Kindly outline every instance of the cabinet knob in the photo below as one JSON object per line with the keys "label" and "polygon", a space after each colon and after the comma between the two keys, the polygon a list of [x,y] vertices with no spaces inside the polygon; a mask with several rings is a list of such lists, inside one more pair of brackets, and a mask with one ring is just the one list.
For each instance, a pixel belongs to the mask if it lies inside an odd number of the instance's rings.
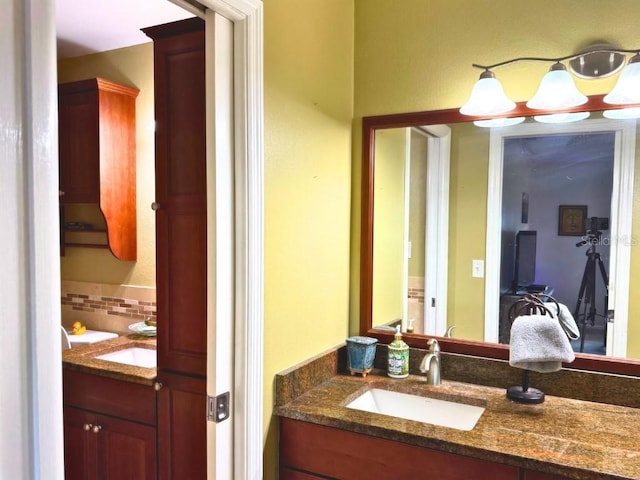
{"label": "cabinet knob", "polygon": [[157,202],[152,202],[151,207],[152,210],[155,211],[159,210],[160,208],[160,204]]}
{"label": "cabinet knob", "polygon": [[101,426],[99,425],[94,425],[92,429],[93,433],[99,433],[100,429],[101,431]]}
{"label": "cabinet knob", "polygon": [[61,190],[59,190],[59,197],[61,197],[65,195],[65,192]]}
{"label": "cabinet knob", "polygon": [[83,427],[84,431],[90,431],[92,429],[93,425],[91,424],[84,424]]}
{"label": "cabinet knob", "polygon": [[162,389],[163,388],[163,384],[160,382],[156,382],[155,381],[154,386],[155,391],[158,391]]}

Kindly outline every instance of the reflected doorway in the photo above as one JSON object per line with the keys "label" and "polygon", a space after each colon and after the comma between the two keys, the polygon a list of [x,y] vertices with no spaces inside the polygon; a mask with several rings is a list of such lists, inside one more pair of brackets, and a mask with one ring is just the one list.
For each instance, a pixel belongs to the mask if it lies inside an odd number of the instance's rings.
{"label": "reflected doorway", "polygon": [[[571,305],[571,299],[580,289],[580,283],[586,268],[588,244],[576,246],[590,230],[602,231],[596,250],[604,260],[603,248],[607,242],[609,295],[605,314],[604,297],[601,289],[595,294],[602,297],[597,309],[607,317],[605,354],[611,356],[626,357],[629,293],[629,271],[631,247],[631,221],[635,159],[635,124],[628,122],[595,119],[568,124],[550,125],[532,122],[510,127],[492,129],[490,135],[489,183],[487,209],[485,315],[485,341],[499,342],[500,298],[506,289],[513,288],[515,257],[511,264],[503,262],[503,222],[514,222],[502,216],[503,195],[508,196],[510,192],[503,192],[503,185],[510,181],[504,177],[505,155],[507,149],[519,144],[517,138],[549,137],[559,142],[578,142],[578,138],[587,139],[600,134],[612,135],[614,145],[610,213],[606,215],[606,210],[589,210],[589,203],[579,203],[561,204],[558,198],[552,207],[546,206],[547,214],[556,225],[554,245],[558,245],[558,238],[564,236],[571,238],[567,243],[578,257],[582,258],[581,263],[570,271],[578,280],[578,287],[573,279],[566,285],[560,285],[558,280],[542,278],[537,268],[531,281],[536,287],[551,286],[555,296],[559,295],[564,298],[570,311],[575,312],[576,305]],[[517,206],[516,219],[524,228],[518,227],[518,231],[532,231],[537,230],[528,224],[534,219],[531,193],[521,189],[515,192]],[[582,218],[572,220],[573,226],[565,224],[561,229],[560,218],[563,214],[560,207],[571,207],[570,215],[576,215],[576,208],[583,209]],[[547,242],[541,247],[536,238],[536,250],[544,249],[546,254],[555,255],[556,261],[564,261]],[[609,217],[608,230],[600,223],[591,224],[591,218],[599,219]],[[585,231],[578,236],[573,228],[583,227],[583,217]],[[591,183],[609,183],[597,177]],[[571,173],[555,173],[567,176],[571,178]],[[574,152],[570,149],[562,155],[568,155]],[[514,143],[510,146],[510,139],[514,139]],[[516,242],[511,233],[512,242]]]}
{"label": "reflected doorway", "polygon": [[615,147],[615,132],[596,132],[506,138],[504,145],[502,196],[502,213],[500,291],[500,343],[509,343],[509,323],[505,314],[512,303],[527,293],[545,293],[553,296],[558,302],[566,305],[573,314],[581,333],[581,339],[572,342],[573,351],[605,355],[606,341],[608,297],[608,279],[611,238],[609,228],[613,187],[613,174]]}

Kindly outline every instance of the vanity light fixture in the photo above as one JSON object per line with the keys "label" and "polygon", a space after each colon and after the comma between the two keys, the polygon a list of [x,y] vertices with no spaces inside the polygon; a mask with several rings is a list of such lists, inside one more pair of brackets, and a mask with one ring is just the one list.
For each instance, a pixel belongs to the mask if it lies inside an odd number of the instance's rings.
{"label": "vanity light fixture", "polygon": [[627,104],[640,103],[640,52],[634,55],[630,60],[626,68],[622,71],[616,84],[611,92],[604,97],[603,102],[610,104]]}
{"label": "vanity light fixture", "polygon": [[631,107],[627,108],[613,110],[605,110],[603,113],[603,117],[611,119],[635,119],[640,118],[640,107]]}
{"label": "vanity light fixture", "polygon": [[510,126],[519,124],[525,121],[525,117],[499,117],[501,118],[496,118],[484,120],[478,120],[473,122],[476,126],[493,128]]}
{"label": "vanity light fixture", "polygon": [[532,109],[554,111],[562,110],[581,105],[587,102],[589,99],[578,90],[573,79],[563,64],[558,61],[551,66],[549,71],[544,76],[541,81],[537,91],[533,98],[528,101],[526,105]]}
{"label": "vanity light fixture", "polygon": [[[611,118],[636,118],[639,113],[637,106],[640,102],[640,49],[630,50],[622,49],[606,44],[595,44],[577,53],[557,58],[529,57],[520,57],[490,65],[473,64],[473,68],[479,68],[484,70],[474,86],[470,97],[460,110],[463,115],[476,116],[488,116],[503,115],[514,109],[515,105],[507,96],[492,70],[498,67],[522,61],[539,61],[552,63],[550,69],[543,77],[536,93],[526,104],[529,109],[549,112],[551,115],[536,115],[535,120],[550,123],[564,123],[583,119],[589,115],[561,113],[563,111],[584,104],[589,99],[578,90],[570,73],[562,62],[569,61],[569,69],[576,76],[587,79],[597,79],[612,75],[622,68],[627,54],[634,53],[627,65],[621,72],[617,83],[611,92],[603,98],[603,102],[615,105],[634,105],[626,113],[613,113]],[[485,127],[504,126],[499,121],[509,119],[506,117],[480,121]]]}
{"label": "vanity light fixture", "polygon": [[470,97],[460,110],[461,114],[472,116],[478,116],[497,115],[506,113],[514,109],[516,105],[506,95],[500,82],[495,78],[495,74],[487,68],[480,76],[473,88]]}
{"label": "vanity light fixture", "polygon": [[569,123],[586,119],[590,116],[590,112],[574,112],[572,113],[559,113],[544,115],[538,115],[534,116],[534,120],[543,123]]}

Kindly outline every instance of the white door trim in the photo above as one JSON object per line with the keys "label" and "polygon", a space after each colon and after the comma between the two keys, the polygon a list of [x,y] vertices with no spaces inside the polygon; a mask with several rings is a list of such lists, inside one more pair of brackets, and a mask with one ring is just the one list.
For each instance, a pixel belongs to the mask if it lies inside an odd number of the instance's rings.
{"label": "white door trim", "polygon": [[2,311],[0,315],[0,360],[2,375],[0,398],[0,479],[43,479],[60,480],[64,479],[63,440],[62,386],[60,326],[60,273],[58,208],[57,98],[55,4],[49,0],[7,0],[2,7],[2,27],[0,31],[0,56],[4,63],[0,79],[0,122],[2,134],[0,138],[0,221],[5,227],[0,239],[2,251],[7,252],[0,273]]}
{"label": "white door trim", "polygon": [[262,2],[258,0],[197,0],[203,5],[233,22],[234,92],[234,184],[230,187],[235,194],[235,209],[234,264],[235,326],[228,339],[233,342],[234,378],[231,413],[233,417],[233,479],[244,480],[262,479],[263,462],[263,284],[263,219],[264,215],[263,120],[263,27]]}
{"label": "white door trim", "polygon": [[427,137],[427,160],[425,209],[424,266],[424,278],[423,333],[429,335],[443,335],[447,327],[448,248],[449,188],[450,154],[451,130],[447,125],[430,125],[406,129],[405,173],[404,232],[403,297],[403,320],[405,329],[408,319],[408,310],[409,218],[411,154],[411,130]]}
{"label": "white door trim", "polygon": [[[407,329],[409,317],[408,313],[409,295],[409,262],[411,254],[410,247],[409,227],[410,213],[411,183],[410,179],[411,169],[411,128],[406,128],[405,133],[404,172],[404,186],[403,191],[404,195],[403,216],[403,253],[402,294],[402,331]],[[424,135],[424,132],[418,131]]]}
{"label": "white door trim", "polygon": [[[429,134],[428,147],[426,222],[425,243],[425,281],[424,304],[425,334],[442,336],[447,328],[448,276],[449,201],[450,152],[451,136],[451,129],[446,125],[431,125],[423,128]],[[435,318],[434,322],[427,323],[428,318]],[[436,299],[433,307],[432,299]]]}
{"label": "white door trim", "polygon": [[[205,16],[206,24],[206,45],[214,45],[216,48],[206,48],[206,128],[207,242],[207,283],[207,372],[206,389],[208,397],[215,397],[226,392],[234,392],[233,383],[234,348],[233,340],[235,289],[234,240],[235,236],[234,197],[233,63],[233,25],[231,21],[208,9]],[[207,421],[207,478],[233,479],[233,424],[235,420],[234,414],[229,420],[219,423]]]}
{"label": "white door trim", "polygon": [[516,126],[490,130],[490,137],[487,204],[486,265],[485,286],[485,342],[498,342],[499,308],[502,208],[503,148],[505,138],[517,136],[589,132],[616,132],[616,152],[614,162],[614,193],[612,197],[610,229],[612,239],[610,252],[609,295],[609,309],[615,309],[615,322],[613,328],[608,328],[607,354],[626,358],[629,279],[631,247],[631,231],[635,153],[635,122],[603,120],[586,120],[578,123],[549,125],[539,123],[523,124]]}

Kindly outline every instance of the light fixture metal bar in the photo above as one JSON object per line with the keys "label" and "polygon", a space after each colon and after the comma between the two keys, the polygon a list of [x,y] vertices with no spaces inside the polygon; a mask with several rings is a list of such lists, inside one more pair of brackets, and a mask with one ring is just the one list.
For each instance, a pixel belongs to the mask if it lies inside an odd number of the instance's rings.
{"label": "light fixture metal bar", "polygon": [[490,70],[494,68],[522,61],[532,61],[551,62],[556,63],[572,59],[589,54],[596,53],[640,53],[640,49],[629,49],[607,48],[583,52],[575,53],[561,57],[520,57],[504,61],[489,65],[472,64],[473,67],[485,70]]}

